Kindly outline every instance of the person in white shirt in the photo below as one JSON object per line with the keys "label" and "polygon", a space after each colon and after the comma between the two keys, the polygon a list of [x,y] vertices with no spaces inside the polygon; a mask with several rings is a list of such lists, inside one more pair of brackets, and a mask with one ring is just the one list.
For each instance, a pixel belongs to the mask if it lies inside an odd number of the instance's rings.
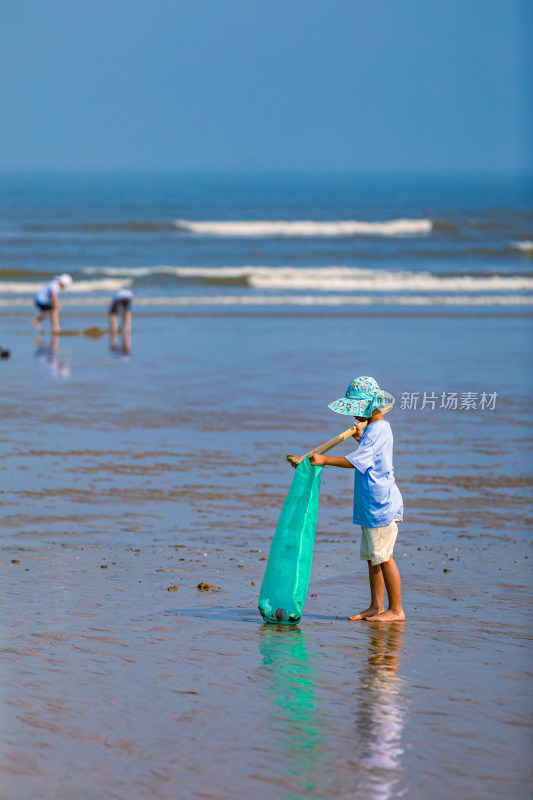
{"label": "person in white shirt", "polygon": [[60,333],[59,318],[59,312],[61,308],[58,298],[59,291],[68,287],[72,282],[72,277],[65,273],[55,277],[41,288],[37,293],[35,297],[35,304],[40,312],[33,322],[34,327],[39,330],[41,326],[41,322],[47,317],[51,317],[52,325],[52,333]]}
{"label": "person in white shirt", "polygon": [[112,335],[116,335],[119,331],[118,320],[119,313],[122,315],[122,324],[121,329],[124,334],[129,334],[131,327],[131,320],[132,314],[131,310],[133,298],[133,293],[127,289],[120,289],[113,297],[109,311],[109,315],[110,331]]}

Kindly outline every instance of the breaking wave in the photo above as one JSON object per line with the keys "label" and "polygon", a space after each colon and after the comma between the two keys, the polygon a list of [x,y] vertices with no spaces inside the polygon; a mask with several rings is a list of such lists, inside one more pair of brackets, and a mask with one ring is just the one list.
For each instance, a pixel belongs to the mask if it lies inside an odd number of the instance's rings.
{"label": "breaking wave", "polygon": [[488,291],[492,292],[533,291],[533,276],[515,275],[488,275],[478,276],[470,274],[448,276],[425,272],[363,269],[352,267],[311,267],[303,268],[254,266],[232,267],[189,267],[156,266],[131,268],[111,267],[85,267],[82,271],[88,274],[100,274],[131,279],[147,277],[153,275],[165,275],[188,281],[218,284],[223,283],[238,283],[257,289],[313,290],[322,292],[341,291],[351,292],[358,291],[382,292],[386,291],[469,292]]}
{"label": "breaking wave", "polygon": [[513,243],[512,248],[519,251],[524,253],[533,254],[533,241],[518,241]]}
{"label": "breaking wave", "polygon": [[[294,306],[323,306],[327,307],[342,306],[416,306],[420,307],[451,306],[479,307],[488,306],[533,306],[533,296],[509,295],[504,296],[484,295],[412,295],[408,296],[390,295],[375,296],[366,295],[220,295],[218,296],[187,296],[136,298],[135,307],[150,307],[175,306],[186,307],[209,306],[267,306],[271,307]],[[103,298],[92,298],[83,297],[61,299],[62,306],[102,306],[106,303]],[[0,299],[0,307],[30,306],[30,299]]]}
{"label": "breaking wave", "polygon": [[462,305],[467,306],[474,305],[478,306],[493,305],[533,305],[533,297],[513,296],[498,297],[490,296],[433,296],[429,298],[425,296],[410,296],[400,297],[396,295],[379,297],[358,295],[359,296],[331,295],[326,296],[308,295],[284,295],[280,296],[264,295],[247,296],[231,295],[225,295],[214,297],[184,297],[143,299],[142,305],[222,305],[311,306],[390,305],[420,306],[435,305]]}
{"label": "breaking wave", "polygon": [[[104,279],[92,281],[74,281],[66,291],[69,294],[100,292],[112,292],[132,285],[132,280]],[[0,293],[5,294],[35,294],[42,286],[44,282],[31,282],[5,281],[0,283]],[[61,293],[61,304],[64,305],[64,298],[66,293]]]}
{"label": "breaking wave", "polygon": [[197,234],[227,237],[341,237],[364,236],[393,236],[428,235],[433,227],[433,221],[426,219],[400,219],[382,222],[378,221],[373,222],[352,220],[342,221],[269,221],[265,220],[247,221],[240,220],[232,221],[192,221],[178,219],[174,224],[178,229]]}

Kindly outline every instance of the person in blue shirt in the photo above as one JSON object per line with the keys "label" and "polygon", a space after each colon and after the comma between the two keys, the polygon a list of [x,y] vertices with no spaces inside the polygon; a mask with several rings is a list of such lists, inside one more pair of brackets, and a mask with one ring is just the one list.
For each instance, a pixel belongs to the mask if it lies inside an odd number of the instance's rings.
{"label": "person in blue shirt", "polygon": [[[110,331],[111,335],[116,337],[120,329],[127,336],[131,330],[131,324],[133,296],[133,292],[128,289],[121,289],[113,296],[109,310],[109,315]],[[122,314],[122,324],[119,329],[118,318]]]}
{"label": "person in blue shirt", "polygon": [[[368,564],[371,599],[368,608],[349,617],[351,621],[364,619],[377,622],[397,622],[405,620],[401,597],[401,582],[398,568],[392,555],[398,531],[397,523],[403,519],[403,500],[395,481],[393,465],[393,437],[391,427],[380,410],[384,403],[383,394],[374,378],[361,375],[350,383],[344,397],[328,405],[336,413],[354,416],[357,428],[353,438],[358,442],[358,449],[344,457],[332,457],[312,453],[309,457],[311,465],[330,466],[354,469],[354,495],[353,522],[362,528],[360,555]],[[388,597],[388,607],[385,611],[384,600],[385,589]],[[364,420],[368,423],[364,429],[360,425]]]}

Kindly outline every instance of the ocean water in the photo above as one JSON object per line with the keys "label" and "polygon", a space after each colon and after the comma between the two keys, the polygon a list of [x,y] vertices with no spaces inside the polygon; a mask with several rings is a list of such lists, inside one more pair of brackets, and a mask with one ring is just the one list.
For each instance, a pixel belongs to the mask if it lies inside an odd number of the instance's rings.
{"label": "ocean water", "polygon": [[515,179],[416,178],[325,175],[223,175],[78,175],[4,176],[0,188],[0,306],[9,307],[27,306],[42,281],[58,272],[70,272],[75,282],[64,297],[64,306],[104,306],[116,288],[132,288],[138,307],[310,307],[418,308],[531,306],[533,295],[533,190],[531,182]]}
{"label": "ocean water", "polygon": [[[473,183],[303,177],[29,177],[2,182],[0,342],[12,355],[0,361],[0,572],[3,590],[0,793],[12,800],[138,800],[329,799],[530,798],[531,775],[531,618],[526,613],[531,576],[532,260],[531,199],[526,187],[502,181]],[[348,470],[324,469],[311,583],[300,626],[283,629],[263,624],[257,602],[270,542],[293,473],[284,455],[305,452],[348,428],[352,421],[327,409],[356,374],[372,374],[397,400],[388,418],[395,436],[394,464],[406,511],[395,550],[407,619],[405,625],[350,624],[345,617],[368,604],[367,566],[359,560],[359,532],[351,523],[353,478]],[[67,270],[75,282],[61,297],[62,336],[37,335],[31,325],[33,292],[49,277]],[[131,341],[106,335],[106,312],[112,290],[126,284],[135,292]]]}

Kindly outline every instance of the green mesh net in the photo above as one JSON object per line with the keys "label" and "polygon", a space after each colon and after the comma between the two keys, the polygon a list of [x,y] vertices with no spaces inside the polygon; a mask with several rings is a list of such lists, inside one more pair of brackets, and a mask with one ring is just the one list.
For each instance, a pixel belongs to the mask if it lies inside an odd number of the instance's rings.
{"label": "green mesh net", "polygon": [[318,509],[321,474],[323,467],[312,466],[306,457],[296,468],[294,477],[280,514],[272,542],[260,593],[258,607],[265,621],[284,624],[295,624],[300,621],[303,607],[307,594],[311,570]]}

